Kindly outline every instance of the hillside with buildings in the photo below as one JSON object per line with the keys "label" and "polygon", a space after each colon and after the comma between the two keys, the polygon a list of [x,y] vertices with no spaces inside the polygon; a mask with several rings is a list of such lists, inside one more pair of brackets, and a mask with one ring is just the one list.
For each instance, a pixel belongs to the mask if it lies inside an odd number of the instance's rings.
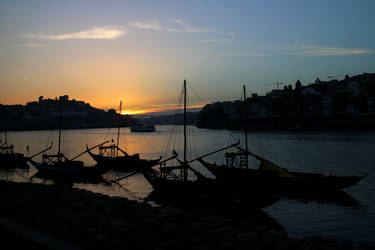
{"label": "hillside with buildings", "polygon": [[[0,104],[0,118],[1,116],[0,130],[32,130],[53,129],[57,129],[59,125],[60,108],[61,108],[62,124],[62,129],[85,128],[116,127],[118,126],[119,115],[113,108],[107,111],[95,108],[84,102],[85,101],[69,100],[69,96],[65,95],[54,99],[45,99],[41,95],[37,101],[28,102],[26,105],[4,105]],[[129,126],[135,123],[135,120],[130,116],[122,115],[121,126]]]}
{"label": "hillside with buildings", "polygon": [[204,128],[221,128],[238,129],[243,127],[244,122],[245,106],[247,116],[247,125],[249,129],[290,130],[306,129],[306,130],[329,129],[375,129],[375,73],[370,74],[365,73],[351,77],[347,76],[342,80],[336,80],[322,81],[318,79],[313,83],[304,85],[298,79],[294,85],[290,85],[283,88],[270,91],[264,96],[260,96],[254,93],[246,99],[245,105],[243,105],[243,101],[237,101],[217,102],[206,105],[200,112],[198,116],[197,126]]}

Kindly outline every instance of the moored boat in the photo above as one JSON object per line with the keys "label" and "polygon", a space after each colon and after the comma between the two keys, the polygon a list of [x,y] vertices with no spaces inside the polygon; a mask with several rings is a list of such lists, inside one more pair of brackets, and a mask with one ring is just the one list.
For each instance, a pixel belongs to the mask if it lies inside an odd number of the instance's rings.
{"label": "moored boat", "polygon": [[[126,152],[119,147],[121,123],[121,115],[119,115],[118,127],[117,140],[117,144],[105,145],[107,142],[103,143],[99,145],[99,154],[92,153],[92,147],[90,150],[86,144],[87,151],[91,157],[95,160],[98,165],[111,169],[119,171],[130,171],[128,170],[142,171],[146,170],[158,164],[161,159],[161,157],[157,159],[144,159],[140,158],[139,154],[135,154],[131,155]],[[122,102],[121,100],[120,105],[120,110],[119,114],[121,114]],[[119,155],[120,152],[123,155]]]}
{"label": "moored boat", "polygon": [[138,123],[130,127],[131,132],[154,132],[155,130],[155,126],[152,124],[148,124]]}
{"label": "moored boat", "polygon": [[[239,185],[243,187],[251,188],[258,183],[268,190],[268,191],[283,195],[308,194],[315,194],[327,192],[336,192],[354,185],[368,175],[366,174],[358,176],[345,176],[325,175],[317,173],[291,172],[284,168],[282,168],[258,156],[255,157],[260,160],[259,169],[252,169],[229,167],[226,165],[219,165],[210,163],[201,159],[197,160],[215,175],[217,181],[225,183],[229,185]],[[249,155],[255,155],[249,152]]]}
{"label": "moored boat", "polygon": [[89,178],[96,177],[102,175],[109,170],[103,167],[97,166],[85,167],[83,162],[81,161],[70,160],[66,158],[63,154],[53,155],[49,155],[45,154],[42,158],[43,158],[43,162],[37,162],[31,159],[30,160],[31,164],[41,172],[41,173],[58,177],[71,177],[76,178],[74,177]]}
{"label": "moored boat", "polygon": [[[107,167],[107,168],[116,170],[121,171],[127,171],[131,170],[142,171],[146,170],[158,164],[161,159],[161,157],[157,159],[144,159],[140,158],[139,154],[130,155],[115,145],[113,144],[107,146],[103,145],[99,146],[99,154],[92,153],[86,144],[87,151],[92,158],[96,161],[98,165]],[[117,150],[124,154],[122,155],[118,155]]]}
{"label": "moored boat", "polygon": [[[20,153],[14,152],[14,145],[10,144],[8,144],[8,134],[7,127],[5,124],[5,130],[4,132],[5,140],[4,142],[0,140],[0,168],[8,169],[9,168],[28,168],[29,166],[27,163],[28,157],[25,157],[24,154]],[[6,117],[4,120],[6,121]]]}
{"label": "moored boat", "polygon": [[[173,156],[161,162],[159,170],[143,171],[144,176],[154,189],[154,196],[158,197],[162,201],[169,205],[179,205],[191,207],[202,207],[207,206],[216,208],[233,204],[245,204],[252,209],[259,209],[271,205],[281,197],[265,192],[259,192],[260,188],[245,190],[241,188],[231,188],[215,180],[208,178],[189,165],[197,159],[187,161],[187,145],[186,122],[186,82],[185,80],[183,85],[184,105],[184,145],[183,150],[184,152],[182,160],[178,159],[178,154],[173,149]],[[190,170],[197,177],[194,180],[187,177]],[[172,160],[177,160],[176,164],[169,166],[165,165]]]}
{"label": "moored boat", "polygon": [[57,154],[42,154],[42,162],[38,162],[33,160],[33,158],[51,149],[52,145],[46,149],[30,157],[29,162],[42,173],[47,175],[59,177],[64,178],[81,178],[88,179],[93,177],[97,177],[103,174],[109,170],[102,166],[85,167],[83,161],[74,160],[86,152],[81,153],[69,160],[61,151],[61,141],[62,119],[62,100],[60,100],[60,108],[58,140],[58,150]]}
{"label": "moored boat", "polygon": [[5,142],[4,144],[0,146],[0,168],[28,168],[27,162],[28,158],[23,155],[25,154],[14,152],[13,147],[14,149],[13,145],[9,145],[9,147]]}
{"label": "moored boat", "polygon": [[[244,121],[245,149],[238,147],[236,152],[229,152],[225,154],[226,160],[226,165],[218,165],[215,163],[209,163],[201,158],[197,160],[214,174],[218,182],[224,183],[229,187],[234,187],[238,186],[243,188],[250,189],[259,185],[270,192],[283,195],[299,194],[303,195],[315,193],[316,194],[327,192],[336,192],[351,186],[357,183],[368,174],[357,176],[345,176],[325,175],[317,173],[297,172],[292,172],[287,170],[264,158],[249,151],[247,144],[246,101],[246,89],[243,85],[244,103]],[[260,162],[257,169],[248,168],[248,156],[253,157]]]}

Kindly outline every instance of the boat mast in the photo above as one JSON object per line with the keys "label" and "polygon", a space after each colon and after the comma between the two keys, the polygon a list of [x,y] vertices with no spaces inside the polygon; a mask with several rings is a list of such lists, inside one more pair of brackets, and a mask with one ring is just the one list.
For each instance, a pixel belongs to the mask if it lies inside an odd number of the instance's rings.
{"label": "boat mast", "polygon": [[118,127],[117,142],[117,150],[116,155],[118,158],[119,146],[119,138],[120,134],[121,118],[121,113],[122,105],[122,101],[120,101],[120,109],[119,114]]}
{"label": "boat mast", "polygon": [[58,157],[58,162],[61,162],[61,154],[60,156],[61,148],[61,135],[62,119],[62,98],[60,98],[59,109],[59,129],[58,146],[58,152],[57,159]]}
{"label": "boat mast", "polygon": [[8,138],[7,134],[8,130],[7,125],[7,119],[5,114],[5,120],[4,118],[5,122],[5,148],[7,148],[8,144]]}
{"label": "boat mast", "polygon": [[186,131],[186,80],[184,80],[183,88],[184,94],[184,156],[183,160],[184,168],[184,181],[187,181],[187,168],[186,151],[187,140]]}
{"label": "boat mast", "polygon": [[246,96],[246,88],[244,84],[243,89],[244,105],[244,123],[245,139],[245,147],[247,153],[248,150],[248,145],[247,128],[247,113]]}
{"label": "boat mast", "polygon": [[247,105],[246,101],[247,101],[246,93],[246,89],[245,85],[243,85],[243,89],[244,105],[244,123],[245,141],[245,147],[246,153],[245,160],[246,168],[248,168],[248,143],[247,126]]}
{"label": "boat mast", "polygon": [[187,146],[186,137],[186,80],[184,80],[184,86],[183,84],[184,91],[183,89],[184,93],[184,157],[183,159],[185,165],[186,162],[186,144]]}

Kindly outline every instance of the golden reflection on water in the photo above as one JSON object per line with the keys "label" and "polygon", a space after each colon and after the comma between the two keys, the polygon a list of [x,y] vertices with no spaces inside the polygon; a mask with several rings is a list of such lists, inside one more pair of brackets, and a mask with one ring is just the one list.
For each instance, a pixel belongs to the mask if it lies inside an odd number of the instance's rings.
{"label": "golden reflection on water", "polygon": [[[326,174],[349,175],[355,175],[369,172],[373,165],[373,160],[375,136],[366,134],[348,134],[310,133],[302,134],[274,133],[270,132],[266,133],[260,132],[256,133],[249,133],[249,149],[255,153],[271,160],[275,163],[292,171],[318,172]],[[173,149],[177,151],[181,160],[183,155],[183,126],[156,126],[156,131],[151,133],[132,133],[129,128],[121,128],[119,147],[131,154],[139,153],[141,158],[154,159],[162,156],[170,156]],[[188,160],[228,145],[239,140],[243,141],[243,132],[237,131],[199,129],[188,125]],[[117,141],[117,128],[104,128],[100,129],[86,129],[62,130],[62,151],[67,157],[71,158],[85,151],[86,144],[91,147],[107,140]],[[14,144],[15,151],[27,155],[26,146],[30,149],[29,155],[34,154],[48,147],[53,141],[53,148],[49,153],[56,153],[57,149],[58,130],[51,131],[25,131],[8,133],[9,142]],[[130,178],[120,181],[119,185],[78,184],[80,188],[91,189],[92,191],[131,198],[131,195],[144,198],[152,190],[150,186],[144,179],[142,175],[135,175]],[[4,180],[46,183],[51,184],[54,182],[42,180],[32,176],[38,171],[34,167],[30,167],[30,171],[0,172],[0,178]],[[225,163],[224,152],[207,157],[207,160],[221,164]],[[87,167],[96,164],[87,153],[77,159],[84,161]],[[209,171],[196,163],[191,165],[209,177],[213,177]],[[120,177],[123,173],[107,173],[105,176],[108,181]],[[358,141],[343,140],[354,136]],[[251,161],[253,168],[257,165],[257,161]],[[364,163],[359,166],[363,169],[358,169],[358,161]],[[34,159],[41,160],[41,155]],[[92,151],[98,152],[98,148]],[[360,151],[357,145],[361,146]]]}
{"label": "golden reflection on water", "polygon": [[76,183],[72,186],[79,189],[83,189],[91,191],[95,193],[99,193],[113,197],[124,197],[132,200],[136,200],[141,201],[147,198],[148,194],[152,192],[152,188],[146,180],[144,179],[142,174],[137,174],[124,179],[117,182],[110,182],[110,180],[116,179],[127,174],[123,173],[119,173],[111,171],[104,175],[104,179],[108,182],[96,184]]}
{"label": "golden reflection on water", "polygon": [[[119,147],[124,150],[129,154],[133,154],[138,153],[141,158],[151,159],[155,159],[166,154],[171,155],[173,149],[177,151],[182,159],[183,151],[183,126],[156,126],[156,131],[151,133],[132,133],[129,128],[121,128],[120,133]],[[151,186],[144,178],[142,174],[137,174],[122,180],[117,183],[110,182],[127,174],[111,171],[103,175],[106,182],[97,184],[81,183],[76,183],[72,184],[75,188],[88,190],[97,193],[101,193],[110,196],[124,197],[135,200],[145,200],[152,190]],[[75,156],[86,150],[86,144],[90,147],[97,145],[109,139],[110,143],[117,142],[117,128],[103,128],[101,129],[88,129],[66,130],[62,130],[61,152],[70,159]],[[58,137],[58,130],[50,131],[34,131],[12,132],[8,132],[9,140],[14,146],[15,152],[23,153],[26,155],[32,155],[50,146],[52,142],[53,147],[48,153],[52,154],[57,153]],[[205,146],[196,146],[201,144],[206,145],[213,141],[216,141],[215,149],[225,143],[224,136],[222,142],[217,143],[218,139],[216,135],[210,136],[209,133],[202,137],[196,132],[196,128],[188,126],[189,136],[188,147],[194,145],[188,154],[188,159],[196,157],[197,152],[202,153],[210,152]],[[33,176],[38,172],[32,165],[29,170],[21,170],[17,169],[6,172],[0,172],[0,179],[17,182],[27,182],[48,184],[53,185],[56,181]],[[96,163],[88,154],[84,154],[77,159],[84,161],[85,166],[92,166]],[[206,170],[197,166],[195,167],[208,175],[211,174]],[[41,161],[41,155],[34,158],[34,160]],[[25,151],[27,146],[29,147],[29,152]],[[98,153],[97,148],[92,151]]]}

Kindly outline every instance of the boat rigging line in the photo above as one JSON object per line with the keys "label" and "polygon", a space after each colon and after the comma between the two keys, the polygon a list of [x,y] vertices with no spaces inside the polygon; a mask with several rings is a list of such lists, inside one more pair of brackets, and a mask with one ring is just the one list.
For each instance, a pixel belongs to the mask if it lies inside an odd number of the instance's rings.
{"label": "boat rigging line", "polygon": [[120,101],[119,114],[118,126],[117,141],[117,149],[116,154],[118,155],[116,155],[118,158],[119,144],[120,131],[121,121],[121,114],[122,104],[122,100]]}
{"label": "boat rigging line", "polygon": [[125,176],[117,178],[118,179],[112,180],[109,182],[116,183],[121,180],[125,179],[138,173],[137,171],[133,171],[133,172]]}
{"label": "boat rigging line", "polygon": [[191,85],[187,82],[187,85],[199,99],[202,103],[202,104],[206,104],[207,102],[203,100],[197,92],[198,91],[195,91]]}
{"label": "boat rigging line", "polygon": [[71,159],[70,159],[71,161],[79,157],[84,154],[93,149],[109,142],[109,140],[108,140],[104,142],[92,147],[88,149],[87,149],[81,153],[77,155]]}
{"label": "boat rigging line", "polygon": [[[172,123],[172,125],[168,132],[169,134],[167,142],[164,147],[163,159],[164,158],[166,158],[169,151],[170,151],[171,147],[171,145],[175,144],[176,138],[176,133],[177,131],[176,124]],[[173,115],[177,115],[179,113],[182,102],[182,98],[183,94],[182,91],[181,91],[178,98],[176,106],[178,108],[175,110]]]}

